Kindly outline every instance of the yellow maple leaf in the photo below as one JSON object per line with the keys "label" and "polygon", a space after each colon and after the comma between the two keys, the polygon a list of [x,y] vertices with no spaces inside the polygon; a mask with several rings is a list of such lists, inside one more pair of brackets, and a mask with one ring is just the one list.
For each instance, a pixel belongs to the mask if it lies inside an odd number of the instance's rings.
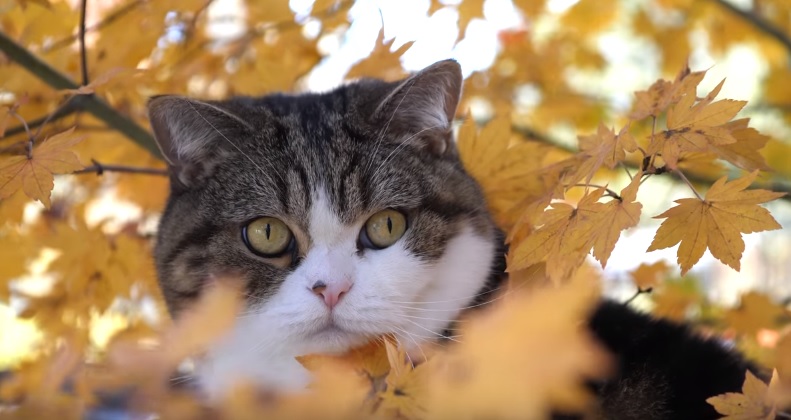
{"label": "yellow maple leaf", "polygon": [[654,218],[665,218],[647,251],[651,251],[673,246],[680,242],[677,254],[682,275],[686,273],[701,257],[707,248],[715,258],[737,270],[740,268],[740,260],[745,246],[740,233],[751,233],[782,228],[768,211],[758,205],[781,197],[785,193],[777,193],[766,190],[744,190],[757,178],[757,171],[727,183],[725,177],[718,179],[708,192],[704,200],[693,198],[675,200],[678,205]]}
{"label": "yellow maple leaf", "polygon": [[762,134],[756,130],[747,126],[749,119],[746,118],[732,121],[726,124],[725,128],[729,130],[731,135],[736,141],[733,143],[716,145],[711,143],[708,148],[719,157],[731,163],[736,166],[749,171],[758,169],[767,171],[771,170],[764,157],[758,152],[769,142],[769,137]]}
{"label": "yellow maple leaf", "polygon": [[741,393],[727,393],[708,398],[706,401],[714,407],[718,413],[725,415],[722,419],[733,420],[759,420],[763,419],[770,420],[774,419],[776,410],[773,404],[769,403],[768,398],[768,386],[756,377],[748,370],[746,373],[745,379]]}
{"label": "yellow maple leaf", "polygon": [[772,301],[769,297],[764,294],[752,291],[741,296],[741,302],[739,306],[726,312],[725,319],[728,325],[741,333],[748,334],[754,334],[763,329],[774,329],[778,327],[782,316],[786,314],[785,309],[781,306]]}
{"label": "yellow maple leaf", "polygon": [[384,27],[380,31],[375,43],[374,49],[369,56],[354,65],[347,74],[346,78],[374,77],[390,81],[398,80],[406,74],[401,65],[400,58],[411,47],[414,42],[412,41],[406,43],[394,51],[390,51],[395,39],[385,42],[384,39]]}
{"label": "yellow maple leaf", "polygon": [[460,331],[464,340],[433,359],[427,386],[428,418],[542,418],[548,415],[551,407],[569,410],[581,409],[591,402],[591,398],[582,385],[583,379],[601,378],[609,373],[610,361],[607,355],[582,326],[582,321],[598,298],[595,285],[588,279],[579,279],[560,288],[545,288],[527,293],[513,290],[500,304],[481,316],[469,320]]}
{"label": "yellow maple leaf", "polygon": [[718,146],[735,143],[736,139],[730,134],[734,127],[727,124],[745,105],[747,101],[723,100],[711,103],[719,92],[724,82],[724,79],[705,97],[698,101],[695,92],[695,88],[690,86],[678,103],[669,109],[667,115],[667,129],[653,138],[648,148],[648,154],[661,153],[663,158],[671,169],[676,169],[679,156],[682,152],[707,152],[710,145]]}
{"label": "yellow maple leaf", "polygon": [[76,154],[68,148],[80,142],[83,138],[73,136],[74,127],[49,138],[40,145],[34,148],[29,157],[25,156],[13,156],[0,159],[0,198],[8,197],[20,188],[30,197],[43,203],[46,207],[50,207],[50,194],[54,184],[54,174],[70,173],[83,168]]}
{"label": "yellow maple leaf", "polygon": [[[606,266],[608,259],[618,240],[622,231],[637,225],[641,214],[642,204],[635,201],[640,182],[642,173],[637,173],[629,184],[621,192],[618,198],[611,200],[603,205],[601,209],[594,209],[595,213],[591,214],[591,219],[598,219],[595,224],[595,228],[590,234],[593,241],[593,256],[601,263],[602,267]],[[577,210],[583,212],[588,211],[585,207]]]}
{"label": "yellow maple leaf", "polygon": [[643,263],[634,270],[629,272],[635,284],[639,290],[649,290],[659,285],[667,273],[670,267],[668,265],[663,259],[652,264]]}
{"label": "yellow maple leaf", "polygon": [[459,18],[458,17],[459,34],[459,38],[463,37],[471,20],[476,18],[483,19],[484,17],[484,0],[464,0],[457,7]]}
{"label": "yellow maple leaf", "polygon": [[635,92],[635,100],[632,111],[628,117],[633,120],[639,120],[649,116],[657,117],[667,109],[670,105],[679,101],[685,92],[691,89],[695,89],[705,76],[706,71],[691,72],[688,66],[685,66],[673,82],[661,79],[656,81],[648,90]]}
{"label": "yellow maple leaf", "polygon": [[583,160],[574,172],[563,181],[574,184],[584,177],[586,184],[590,182],[597,171],[604,165],[611,169],[617,165],[625,159],[625,152],[635,152],[638,147],[635,140],[628,131],[628,126],[623,127],[617,136],[614,131],[600,123],[596,134],[585,136],[578,136],[580,155]]}

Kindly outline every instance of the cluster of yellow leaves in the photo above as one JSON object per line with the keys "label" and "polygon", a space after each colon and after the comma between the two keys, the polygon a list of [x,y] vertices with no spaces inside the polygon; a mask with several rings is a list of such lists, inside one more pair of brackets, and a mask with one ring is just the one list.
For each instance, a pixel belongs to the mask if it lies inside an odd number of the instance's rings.
{"label": "cluster of yellow leaves", "polygon": [[[636,92],[635,104],[628,123],[617,133],[601,124],[595,134],[579,136],[579,153],[556,163],[545,163],[542,158],[532,155],[535,149],[527,143],[512,142],[510,121],[504,117],[493,120],[478,134],[470,121],[460,129],[459,148],[467,168],[480,179],[501,224],[510,230],[509,271],[522,270],[545,261],[550,278],[557,283],[570,278],[590,252],[604,267],[622,231],[638,224],[643,204],[637,201],[638,190],[649,177],[671,172],[686,180],[678,164],[692,153],[703,154],[709,160],[719,158],[753,172],[730,183],[723,176],[713,184],[703,199],[690,183],[695,198],[677,200],[678,205],[655,217],[665,219],[648,251],[673,246],[680,242],[678,260],[683,275],[697,262],[708,247],[714,257],[737,270],[744,248],[741,234],[780,229],[779,225],[761,204],[785,195],[765,190],[744,190],[755,181],[759,170],[767,167],[757,151],[763,144],[757,131],[747,128],[747,119],[731,121],[745,102],[727,100],[713,101],[721,88],[722,82],[703,98],[697,98],[696,91],[706,72],[691,72],[685,68],[674,81],[659,80],[646,91]],[[640,161],[637,173],[628,173],[632,180],[619,192],[590,183],[603,167],[611,169]],[[645,141],[634,139],[629,128],[647,118],[651,118],[654,129]],[[585,193],[576,204],[568,203],[567,192],[575,187],[585,187]],[[656,131],[657,118],[666,114],[666,130]],[[522,212],[514,224],[513,212]]]}

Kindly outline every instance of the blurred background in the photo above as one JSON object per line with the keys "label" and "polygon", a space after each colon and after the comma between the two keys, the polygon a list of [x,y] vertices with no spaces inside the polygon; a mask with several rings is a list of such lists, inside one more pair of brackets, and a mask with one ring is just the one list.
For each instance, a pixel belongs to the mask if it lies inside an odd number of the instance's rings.
{"label": "blurred background", "polygon": [[[693,71],[708,70],[697,94],[702,97],[725,78],[719,97],[749,101],[739,115],[768,138],[761,154],[772,169],[761,174],[760,187],[791,192],[791,2],[784,0],[301,0],[290,1],[198,0],[93,0],[86,3],[86,66],[81,63],[78,32],[82,2],[75,0],[0,0],[0,31],[39,62],[48,63],[55,73],[80,84],[85,66],[96,95],[127,122],[114,124],[84,105],[91,100],[73,96],[48,73],[34,73],[6,43],[0,56],[0,106],[4,106],[0,156],[18,154],[27,139],[26,125],[42,138],[74,126],[87,138],[75,148],[88,173],[56,177],[50,208],[31,200],[20,191],[0,201],[0,369],[15,366],[63,337],[81,336],[85,346],[98,354],[116,332],[144,337],[165,321],[149,255],[152,238],[167,192],[167,177],[102,168],[113,165],[161,172],[164,168],[146,131],[145,100],[153,94],[174,93],[209,99],[277,92],[325,91],[360,76],[396,80],[441,59],[454,58],[460,62],[466,79],[459,117],[469,115],[482,124],[496,116],[511,116],[513,142],[536,142],[551,162],[578,151],[577,136],[593,133],[600,122],[617,130],[627,122],[636,90],[645,90],[659,78],[672,80],[687,64]],[[741,294],[757,290],[783,306],[790,301],[791,211],[787,197],[766,205],[784,229],[748,235],[739,273],[708,255],[682,280],[676,263],[676,248],[645,253],[661,220],[652,219],[670,207],[675,199],[694,196],[687,185],[668,175],[652,177],[637,199],[644,204],[640,226],[623,233],[602,276],[607,294],[622,301],[636,293],[631,273],[641,264],[666,260],[665,287],[634,302],[649,310],[660,296],[673,296],[683,319],[710,318],[739,303]],[[683,169],[702,192],[720,176],[739,177],[743,170],[711,156],[690,156]],[[744,346],[772,346],[786,321],[754,331]],[[619,190],[629,181],[624,170],[602,170],[593,180]],[[632,125],[634,137],[645,139],[651,132],[650,124]],[[581,190],[566,197],[571,203],[580,198]]]}

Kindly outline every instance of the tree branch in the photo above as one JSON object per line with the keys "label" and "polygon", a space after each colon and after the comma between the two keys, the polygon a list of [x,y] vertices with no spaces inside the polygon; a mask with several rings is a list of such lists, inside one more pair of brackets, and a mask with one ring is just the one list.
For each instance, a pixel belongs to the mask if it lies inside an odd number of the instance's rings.
{"label": "tree branch", "polygon": [[[153,138],[149,132],[132,120],[123,115],[97,96],[85,96],[80,108],[92,114],[112,128],[122,133],[128,138],[141,146],[157,157],[161,157],[160,152]],[[77,89],[79,86],[69,78],[50,66],[14,41],[3,32],[0,32],[0,51],[4,52],[8,57],[48,84],[55,89],[61,90],[68,89]]]}
{"label": "tree branch", "polygon": [[122,165],[112,165],[102,164],[93,158],[92,160],[93,165],[74,172],[72,174],[79,174],[94,173],[101,176],[106,172],[114,172],[129,173],[162,176],[167,176],[169,172],[165,169],[145,167],[137,167]]}
{"label": "tree branch", "polygon": [[727,0],[711,0],[714,2],[751,24],[759,30],[765,33],[779,42],[791,53],[791,36],[762,17],[754,12],[741,9],[732,4]]}

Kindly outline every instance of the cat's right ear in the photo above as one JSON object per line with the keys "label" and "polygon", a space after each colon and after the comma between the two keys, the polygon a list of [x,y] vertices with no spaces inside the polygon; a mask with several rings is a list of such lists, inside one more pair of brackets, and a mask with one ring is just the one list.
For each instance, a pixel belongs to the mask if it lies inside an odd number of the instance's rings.
{"label": "cat's right ear", "polygon": [[252,130],[248,123],[229,112],[213,104],[175,95],[153,96],[148,103],[148,114],[157,144],[169,166],[173,180],[185,187],[190,187],[198,184],[212,173],[213,168],[227,156],[226,146],[243,131]]}

